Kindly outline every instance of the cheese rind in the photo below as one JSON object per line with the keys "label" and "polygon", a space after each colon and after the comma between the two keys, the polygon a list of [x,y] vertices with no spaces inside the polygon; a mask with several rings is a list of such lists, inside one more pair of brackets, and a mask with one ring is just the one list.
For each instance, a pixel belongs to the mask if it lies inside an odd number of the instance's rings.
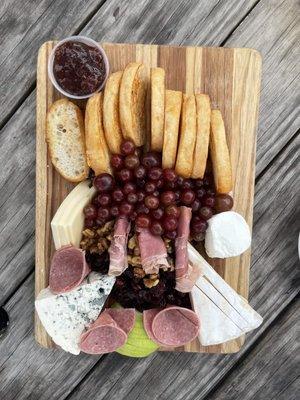
{"label": "cheese rind", "polygon": [[45,329],[54,342],[64,350],[76,355],[80,353],[79,343],[80,341],[80,336],[84,330],[86,328],[97,319],[114,284],[116,278],[96,273],[91,273],[85,281],[78,287],[68,292],[61,294],[53,294],[48,287],[40,292],[35,302],[35,307],[38,315]]}
{"label": "cheese rind", "polygon": [[249,227],[244,218],[239,214],[233,211],[228,211],[214,215],[208,222],[208,228],[205,237],[205,248],[209,257],[216,258],[225,258],[238,256],[248,249],[251,243],[251,235]]}

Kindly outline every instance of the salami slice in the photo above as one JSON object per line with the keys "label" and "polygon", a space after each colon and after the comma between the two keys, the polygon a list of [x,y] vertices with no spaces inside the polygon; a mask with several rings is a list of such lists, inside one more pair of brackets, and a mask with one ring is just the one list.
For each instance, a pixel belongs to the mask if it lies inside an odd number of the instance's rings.
{"label": "salami slice", "polygon": [[127,337],[126,333],[122,330],[114,320],[108,313],[104,311],[86,332],[81,335],[80,344],[80,349],[84,352],[90,354],[103,354],[112,352],[126,343]]}
{"label": "salami slice", "polygon": [[82,283],[85,277],[90,273],[90,269],[85,259],[85,252],[73,246],[64,246],[56,251],[52,259],[51,264],[49,278],[49,286],[51,291],[56,294],[63,293],[73,289]]}
{"label": "salami slice", "polygon": [[157,343],[161,345],[163,345],[162,343],[158,343],[157,339],[154,335],[152,329],[152,325],[154,317],[162,310],[160,309],[151,309],[143,311],[143,320],[144,328],[149,338],[150,339]]}
{"label": "salami slice", "polygon": [[174,306],[170,306],[157,312],[157,310],[148,310],[152,312],[147,314],[145,319],[146,323],[145,329],[151,339],[156,341],[159,345],[175,347],[182,346],[190,342],[197,337],[200,327],[200,322],[195,312],[186,308]]}
{"label": "salami slice", "polygon": [[127,334],[133,329],[135,322],[135,317],[136,313],[134,308],[127,308],[122,309],[112,308],[108,308],[103,312],[109,314],[111,318],[115,321],[119,328],[120,328]]}

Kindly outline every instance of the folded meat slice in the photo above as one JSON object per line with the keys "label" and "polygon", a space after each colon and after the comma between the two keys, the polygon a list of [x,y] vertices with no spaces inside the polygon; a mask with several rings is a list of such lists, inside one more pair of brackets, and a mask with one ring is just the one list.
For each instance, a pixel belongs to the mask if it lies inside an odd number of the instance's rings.
{"label": "folded meat slice", "polygon": [[146,274],[158,273],[160,267],[163,268],[170,268],[169,264],[167,260],[167,251],[163,239],[159,236],[154,235],[147,229],[140,229],[138,237],[139,247],[140,249],[142,266]]}
{"label": "folded meat slice", "polygon": [[124,217],[120,217],[116,220],[114,228],[114,232],[109,251],[110,256],[109,275],[117,276],[122,274],[128,266],[127,259],[127,247],[128,237],[130,230],[130,222]]}
{"label": "folded meat slice", "polygon": [[190,230],[190,223],[192,215],[192,211],[190,207],[181,206],[180,209],[180,214],[178,222],[177,235],[175,242],[176,259],[175,264],[176,284],[175,289],[181,292],[185,293],[191,291],[200,274],[200,271],[197,265],[189,265],[188,260],[188,251],[187,247]]}

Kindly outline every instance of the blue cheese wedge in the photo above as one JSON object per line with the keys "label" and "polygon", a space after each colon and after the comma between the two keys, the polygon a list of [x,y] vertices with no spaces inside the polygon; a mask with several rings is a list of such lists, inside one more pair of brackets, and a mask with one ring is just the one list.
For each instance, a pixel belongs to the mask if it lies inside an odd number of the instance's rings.
{"label": "blue cheese wedge", "polygon": [[45,329],[54,342],[64,350],[76,355],[80,353],[79,343],[82,332],[97,319],[112,288],[115,282],[115,277],[108,276],[93,272],[88,277],[80,286],[68,292],[61,294],[53,294],[48,287],[40,292],[35,302],[35,307],[38,315]]}

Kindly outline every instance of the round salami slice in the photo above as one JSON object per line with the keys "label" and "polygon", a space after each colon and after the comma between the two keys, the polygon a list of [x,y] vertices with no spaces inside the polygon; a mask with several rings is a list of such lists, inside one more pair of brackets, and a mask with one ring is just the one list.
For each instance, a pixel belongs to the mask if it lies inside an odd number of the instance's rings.
{"label": "round salami slice", "polygon": [[127,334],[133,329],[135,322],[135,317],[136,313],[134,308],[127,308],[121,309],[113,308],[109,308],[104,311],[104,312],[109,314],[111,318],[115,321],[119,328],[120,328]]}
{"label": "round salami slice", "polygon": [[143,320],[144,328],[149,338],[157,343],[162,345],[162,343],[158,343],[157,339],[154,335],[152,329],[152,325],[154,317],[162,310],[160,309],[150,309],[148,310],[144,310],[143,313]]}
{"label": "round salami slice", "polygon": [[49,278],[49,286],[51,291],[56,294],[63,293],[72,289],[76,287],[81,284],[85,277],[90,273],[90,269],[88,265],[85,260],[85,252],[73,246],[64,246],[55,252],[53,257],[51,263]]}
{"label": "round salami slice", "polygon": [[186,308],[174,306],[171,306],[162,310],[154,316],[152,323],[152,329],[153,335],[156,341],[166,346],[178,347],[190,342],[197,337],[200,327],[200,322],[195,312]]}
{"label": "round salami slice", "polygon": [[102,354],[109,353],[114,351],[125,344],[127,340],[127,335],[117,324],[107,312],[103,312],[87,331],[81,335],[80,344],[80,349],[84,352],[90,354]]}

